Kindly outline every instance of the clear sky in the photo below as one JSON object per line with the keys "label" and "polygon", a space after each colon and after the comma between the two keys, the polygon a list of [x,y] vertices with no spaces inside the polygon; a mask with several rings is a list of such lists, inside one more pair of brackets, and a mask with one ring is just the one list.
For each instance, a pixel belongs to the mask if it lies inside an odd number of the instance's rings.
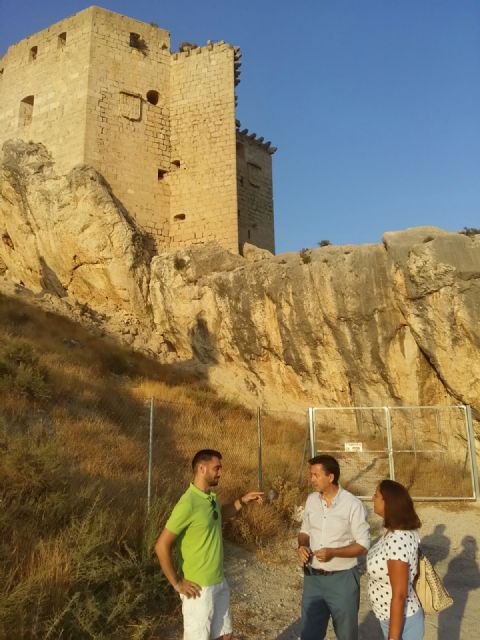
{"label": "clear sky", "polygon": [[[383,232],[419,225],[433,225],[452,230],[480,226],[480,0],[199,0],[138,0],[134,1],[105,0],[96,4],[169,30],[175,50],[183,40],[203,45],[208,40],[223,40],[241,47],[243,55],[238,114],[242,124],[279,147],[273,158],[277,253],[314,246],[324,238],[335,244],[379,242]],[[0,52],[19,40],[92,4],[78,0],[0,0]]]}

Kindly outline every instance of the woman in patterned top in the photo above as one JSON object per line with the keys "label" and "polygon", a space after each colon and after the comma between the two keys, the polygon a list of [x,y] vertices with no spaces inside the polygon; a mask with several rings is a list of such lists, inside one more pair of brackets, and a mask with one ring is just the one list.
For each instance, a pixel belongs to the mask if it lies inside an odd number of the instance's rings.
{"label": "woman in patterned top", "polygon": [[415,511],[412,500],[406,488],[399,483],[391,480],[382,480],[377,487],[373,496],[373,505],[375,513],[384,519],[385,532],[381,537],[370,549],[367,556],[368,587],[369,597],[373,611],[379,621],[386,640],[422,640],[424,636],[424,614],[413,587],[413,583],[417,572],[419,536],[417,531],[421,525],[420,521]]}

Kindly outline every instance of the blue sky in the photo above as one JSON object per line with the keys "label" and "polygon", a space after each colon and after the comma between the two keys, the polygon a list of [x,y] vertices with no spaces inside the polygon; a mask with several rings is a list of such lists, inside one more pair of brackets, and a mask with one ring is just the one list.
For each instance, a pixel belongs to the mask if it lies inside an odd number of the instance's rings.
{"label": "blue sky", "polygon": [[[313,247],[324,238],[335,244],[379,242],[383,232],[419,225],[434,225],[453,230],[480,225],[480,2],[476,0],[307,0],[231,0],[135,1],[105,0],[98,5],[147,22],[152,21],[171,32],[173,48],[184,40],[203,44],[209,39],[239,44],[243,52],[238,114],[242,124],[279,147],[274,157],[274,187],[277,252]],[[73,0],[0,0],[0,52],[19,40],[92,4]]]}

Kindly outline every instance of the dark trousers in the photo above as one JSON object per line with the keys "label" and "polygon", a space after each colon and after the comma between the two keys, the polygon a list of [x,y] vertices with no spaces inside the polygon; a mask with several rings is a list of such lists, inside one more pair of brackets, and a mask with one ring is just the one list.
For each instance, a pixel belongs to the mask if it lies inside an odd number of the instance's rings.
{"label": "dark trousers", "polygon": [[332,618],[337,640],[358,640],[359,579],[358,567],[325,576],[321,575],[304,575],[304,588],[302,600],[302,627],[301,640],[324,640],[330,615]]}

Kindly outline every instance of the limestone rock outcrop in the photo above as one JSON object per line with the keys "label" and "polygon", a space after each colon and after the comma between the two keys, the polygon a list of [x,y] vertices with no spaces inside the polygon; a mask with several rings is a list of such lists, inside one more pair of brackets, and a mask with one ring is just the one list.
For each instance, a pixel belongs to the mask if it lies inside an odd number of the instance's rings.
{"label": "limestone rock outcrop", "polygon": [[212,244],[152,255],[145,235],[129,217],[101,177],[89,167],[78,167],[65,177],[57,177],[47,152],[34,144],[10,143],[5,149],[0,174],[0,273],[4,290],[15,285],[35,292],[37,300],[66,313],[77,304],[89,306],[101,327],[162,360],[204,370],[212,384],[239,401],[284,409],[293,406],[332,405],[438,404],[467,403],[480,413],[480,236],[467,236],[427,226],[384,235],[383,244],[327,247],[275,256],[248,247],[244,258]]}
{"label": "limestone rock outcrop", "polygon": [[[424,405],[460,402],[480,408],[480,239],[421,227],[414,232],[386,234],[384,245],[325,247],[301,254],[284,254],[254,264],[207,246],[159,256],[152,261],[150,296],[158,334],[167,339],[181,361],[198,360],[211,368],[211,378],[245,396],[253,390],[272,405],[286,407],[295,399],[305,403],[332,406],[403,404]],[[405,238],[411,238],[407,252],[403,252]]]}
{"label": "limestone rock outcrop", "polygon": [[77,166],[66,176],[57,176],[52,159],[44,146],[17,140],[5,143],[3,149],[3,161],[0,166],[0,263],[10,279],[35,293],[47,292],[89,307],[90,311],[100,312],[107,318],[118,314],[131,324],[137,324],[137,320],[145,317],[144,302],[148,286],[150,256],[147,236],[136,226],[120,203],[116,200],[105,180],[93,169],[84,165]]}

